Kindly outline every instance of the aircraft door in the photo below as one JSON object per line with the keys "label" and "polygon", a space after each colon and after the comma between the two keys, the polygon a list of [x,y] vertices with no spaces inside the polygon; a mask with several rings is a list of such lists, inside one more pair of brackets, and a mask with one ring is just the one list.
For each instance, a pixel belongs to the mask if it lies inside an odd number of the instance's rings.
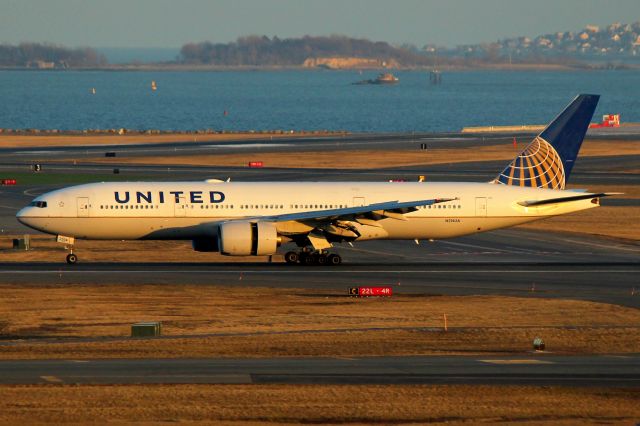
{"label": "aircraft door", "polygon": [[87,197],[78,197],[77,200],[77,217],[88,217],[89,215],[89,198]]}
{"label": "aircraft door", "polygon": [[186,215],[186,199],[184,195],[179,195],[175,202],[174,209],[174,216],[177,217],[185,217]]}
{"label": "aircraft door", "polygon": [[476,217],[486,217],[487,215],[487,201],[486,197],[476,197]]}
{"label": "aircraft door", "polygon": [[357,207],[364,206],[366,205],[364,197],[353,197],[353,207]]}

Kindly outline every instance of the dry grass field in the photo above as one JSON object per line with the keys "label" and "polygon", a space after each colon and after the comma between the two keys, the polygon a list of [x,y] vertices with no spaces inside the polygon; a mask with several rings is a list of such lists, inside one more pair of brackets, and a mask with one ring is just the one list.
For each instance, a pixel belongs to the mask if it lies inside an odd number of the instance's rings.
{"label": "dry grass field", "polygon": [[198,424],[248,425],[337,424],[361,425],[366,424],[472,424],[495,425],[499,424],[550,425],[634,425],[640,417],[640,391],[632,389],[614,389],[511,386],[467,386],[463,385],[413,386],[387,385],[383,386],[261,385],[219,385],[79,386],[36,385],[0,387],[0,424],[101,424]]}
{"label": "dry grass field", "polygon": [[[294,134],[285,134],[256,132],[256,133],[196,134],[144,134],[134,133],[121,135],[115,134],[92,134],[72,135],[32,134],[24,135],[0,134],[0,148],[29,147],[44,147],[99,145],[121,145],[189,142],[209,142],[228,141],[249,140],[271,138],[289,138],[296,137],[317,136],[319,133],[312,133],[298,132]],[[324,135],[337,133],[320,133]]]}
{"label": "dry grass field", "polygon": [[[376,150],[342,150],[338,147],[331,150],[296,152],[260,152],[232,154],[136,157],[121,156],[116,158],[97,157],[93,158],[69,158],[69,160],[97,162],[101,163],[173,165],[234,166],[246,166],[248,161],[263,161],[265,167],[281,167],[347,169],[382,168],[408,166],[502,160],[506,162],[514,158],[526,144],[521,142],[515,150],[510,143],[501,143],[466,149],[462,148],[434,148],[427,151],[411,150],[384,151]],[[601,156],[640,155],[640,142],[620,141],[585,140],[580,152],[580,156]]]}
{"label": "dry grass field", "polygon": [[[204,286],[181,284],[92,285],[20,286],[0,285],[0,319],[4,324],[2,332],[10,339],[27,339],[1,348],[0,358],[9,359],[25,358],[220,357],[423,355],[430,354],[527,353],[535,336],[543,337],[549,349],[556,353],[640,353],[640,311],[625,307],[591,302],[527,297],[469,296],[460,297],[399,295],[388,298],[351,298],[334,292],[246,287],[238,284]],[[149,339],[128,339],[131,323],[151,320],[163,321],[163,335],[171,338]],[[444,331],[443,314],[447,315],[448,331]],[[63,339],[40,344],[42,338]],[[88,343],[74,338],[96,338]]]}

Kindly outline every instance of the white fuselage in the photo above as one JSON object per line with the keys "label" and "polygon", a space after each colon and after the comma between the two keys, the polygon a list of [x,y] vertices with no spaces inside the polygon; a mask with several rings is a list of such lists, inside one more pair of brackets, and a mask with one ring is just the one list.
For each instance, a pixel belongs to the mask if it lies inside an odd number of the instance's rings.
{"label": "white fuselage", "polygon": [[[406,220],[385,217],[374,225],[355,223],[360,235],[356,240],[387,239],[442,239],[511,226],[543,218],[599,206],[590,200],[583,200],[532,207],[525,207],[517,203],[522,201],[566,197],[567,191],[510,186],[486,183],[337,182],[333,183],[301,182],[206,182],[160,182],[98,183],[74,186],[44,194],[18,213],[17,218],[26,225],[46,233],[88,239],[187,239],[216,237],[219,223],[245,218],[257,219],[290,213],[327,210],[365,205],[396,200],[402,202],[439,198],[456,198],[455,200],[424,207],[405,215]],[[284,235],[297,232],[303,224],[280,223],[277,230]]]}

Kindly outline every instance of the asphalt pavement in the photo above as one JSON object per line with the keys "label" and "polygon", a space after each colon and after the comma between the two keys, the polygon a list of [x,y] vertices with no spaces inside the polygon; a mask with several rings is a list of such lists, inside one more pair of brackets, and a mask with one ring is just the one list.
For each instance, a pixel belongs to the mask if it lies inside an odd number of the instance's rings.
{"label": "asphalt pavement", "polygon": [[640,355],[578,356],[560,356],[533,353],[525,356],[433,356],[342,358],[178,359],[71,360],[42,360],[0,361],[0,384],[179,384],[183,383],[196,384],[465,384],[634,387],[640,386]]}

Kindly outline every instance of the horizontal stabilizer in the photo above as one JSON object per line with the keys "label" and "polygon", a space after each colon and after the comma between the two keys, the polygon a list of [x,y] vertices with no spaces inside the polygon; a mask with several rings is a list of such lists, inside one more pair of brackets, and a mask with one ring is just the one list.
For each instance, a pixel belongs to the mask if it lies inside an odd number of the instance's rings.
{"label": "horizontal stabilizer", "polygon": [[589,193],[591,194],[586,194],[563,197],[547,199],[543,200],[531,200],[518,202],[518,204],[525,207],[529,207],[552,204],[557,204],[562,203],[603,197],[617,195],[621,195],[624,193]]}

